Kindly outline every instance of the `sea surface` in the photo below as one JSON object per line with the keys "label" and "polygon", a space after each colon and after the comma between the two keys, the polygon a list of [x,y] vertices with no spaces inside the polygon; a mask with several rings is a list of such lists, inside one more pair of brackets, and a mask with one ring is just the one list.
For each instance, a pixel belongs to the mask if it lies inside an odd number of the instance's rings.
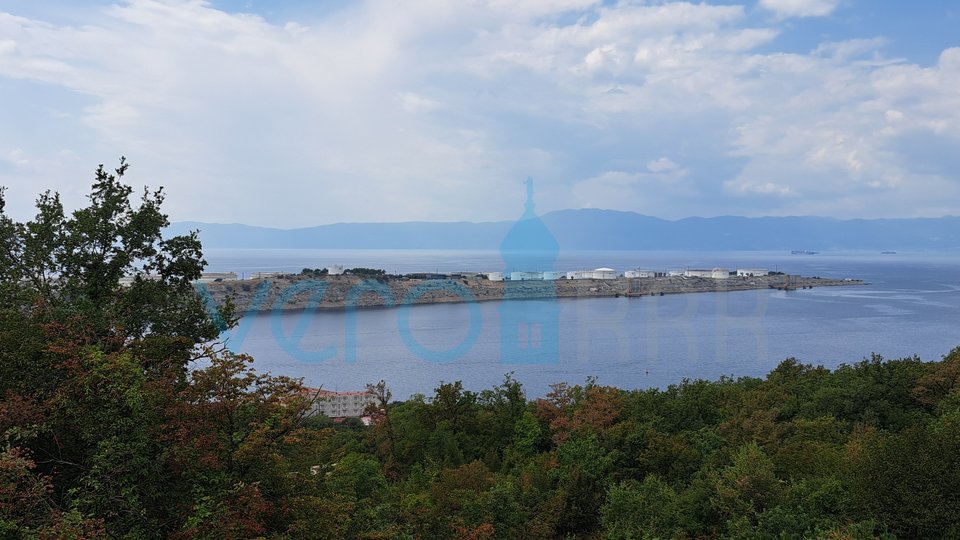
{"label": "sea surface", "polygon": [[[442,382],[462,381],[466,388],[478,391],[499,384],[507,372],[523,383],[529,397],[544,395],[555,382],[583,383],[588,377],[622,388],[665,387],[687,378],[715,379],[720,376],[764,376],[786,357],[829,367],[856,362],[875,353],[888,358],[915,356],[934,361],[960,344],[960,253],[926,253],[826,252],[813,255],[793,255],[781,252],[659,252],[581,251],[561,252],[554,269],[562,271],[610,266],[620,272],[633,268],[663,270],[687,268],[764,268],[805,276],[864,279],[869,285],[789,291],[764,290],[673,295],[660,297],[565,299],[531,302],[528,312],[537,313],[540,308],[555,309],[558,316],[544,324],[558,325],[558,356],[548,363],[513,362],[502,353],[501,302],[407,306],[393,309],[255,314],[244,317],[238,327],[223,336],[233,350],[252,354],[257,371],[304,378],[306,385],[341,391],[361,389],[366,383],[386,380],[398,400],[416,393],[429,394]],[[295,272],[332,265],[381,268],[390,273],[504,270],[499,253],[475,251],[295,250],[208,250],[209,271],[232,271],[246,275],[259,271]],[[550,333],[532,329],[521,347],[538,347]]]}

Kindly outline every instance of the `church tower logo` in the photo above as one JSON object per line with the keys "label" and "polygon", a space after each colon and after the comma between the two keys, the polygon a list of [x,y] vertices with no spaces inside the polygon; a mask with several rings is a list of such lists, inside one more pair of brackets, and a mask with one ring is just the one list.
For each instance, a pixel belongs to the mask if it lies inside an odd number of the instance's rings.
{"label": "church tower logo", "polygon": [[559,308],[557,304],[555,279],[559,276],[554,267],[560,248],[552,233],[534,212],[534,193],[533,180],[529,177],[525,182],[527,196],[523,214],[506,235],[500,245],[500,252],[505,265],[503,289],[503,300],[499,307],[500,356],[503,364],[554,364],[559,362]]}

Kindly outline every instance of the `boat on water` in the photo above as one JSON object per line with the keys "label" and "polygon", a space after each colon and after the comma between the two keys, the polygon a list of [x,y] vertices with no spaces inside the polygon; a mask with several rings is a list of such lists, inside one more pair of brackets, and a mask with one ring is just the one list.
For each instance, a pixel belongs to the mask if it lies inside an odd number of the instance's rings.
{"label": "boat on water", "polygon": [[818,253],[817,251],[801,250],[793,250],[792,249],[791,254],[796,255],[813,255]]}

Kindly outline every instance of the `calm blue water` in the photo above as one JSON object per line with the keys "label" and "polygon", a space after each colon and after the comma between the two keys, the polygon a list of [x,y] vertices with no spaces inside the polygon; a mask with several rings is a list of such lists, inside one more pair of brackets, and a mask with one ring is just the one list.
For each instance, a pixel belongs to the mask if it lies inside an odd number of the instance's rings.
{"label": "calm blue water", "polygon": [[[635,298],[559,299],[560,359],[554,364],[520,365],[501,363],[499,303],[428,305],[409,308],[360,310],[352,316],[339,312],[258,314],[246,317],[239,328],[227,336],[233,349],[253,354],[258,370],[304,378],[307,384],[333,390],[360,389],[365,383],[386,379],[397,398],[431,391],[442,381],[462,380],[467,388],[479,390],[498,384],[506,372],[513,372],[532,396],[543,395],[554,382],[582,383],[588,376],[622,388],[662,387],[685,378],[715,378],[721,375],[763,376],[787,356],[830,367],[859,360],[875,352],[889,358],[917,355],[927,360],[938,359],[960,343],[960,256],[953,254],[824,253],[816,255],[746,252],[562,252],[555,269],[564,270],[609,266],[621,271],[631,268],[669,269],[688,267],[762,267],[801,275],[865,279],[870,285],[781,292],[769,290]],[[503,265],[496,252],[444,251],[214,250],[207,253],[211,271],[292,271],[338,263],[350,267],[379,267],[391,272],[476,270],[501,270]],[[429,358],[454,350],[447,362]]]}

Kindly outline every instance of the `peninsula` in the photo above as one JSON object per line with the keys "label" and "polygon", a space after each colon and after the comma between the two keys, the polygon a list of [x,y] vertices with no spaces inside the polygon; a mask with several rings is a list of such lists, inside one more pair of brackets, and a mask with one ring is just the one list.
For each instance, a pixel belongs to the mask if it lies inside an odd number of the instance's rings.
{"label": "peninsula", "polygon": [[493,281],[480,274],[421,275],[369,277],[353,275],[273,274],[252,279],[215,281],[196,285],[201,294],[218,302],[230,297],[240,313],[313,309],[334,310],[357,307],[390,307],[402,305],[552,298],[640,297],[685,293],[726,292],[765,289],[793,290],[817,287],[863,285],[863,280],[813,277],[779,274],[756,276],[733,276],[723,279],[705,277],[675,276],[599,279],[559,279],[552,281]]}

